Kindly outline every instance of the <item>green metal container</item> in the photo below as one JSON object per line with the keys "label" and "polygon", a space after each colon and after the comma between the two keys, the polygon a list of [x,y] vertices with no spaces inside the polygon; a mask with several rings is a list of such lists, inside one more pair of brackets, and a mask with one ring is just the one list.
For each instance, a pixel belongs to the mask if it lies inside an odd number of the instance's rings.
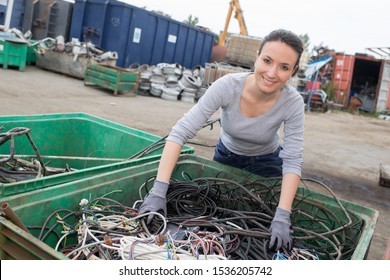
{"label": "green metal container", "polygon": [[127,93],[131,92],[136,94],[138,90],[139,73],[134,71],[118,67],[92,64],[87,67],[84,77],[84,85],[94,84],[106,89],[114,90],[114,95],[118,95],[118,92]]}
{"label": "green metal container", "polygon": [[15,39],[10,39],[6,40],[0,40],[0,66],[1,64],[5,70],[10,66],[17,67],[21,71],[25,71],[26,63],[27,51],[28,47],[26,43],[19,41]]}
{"label": "green metal container", "polygon": [[[132,161],[142,156],[134,156],[161,139],[157,136],[84,113],[69,113],[65,114],[30,115],[18,116],[0,116],[0,125],[4,127],[0,133],[4,133],[15,127],[25,127],[31,129],[30,134],[45,164],[50,161],[49,167],[64,168],[68,166],[77,171],[63,173],[49,176],[10,183],[0,183],[0,197],[3,197],[56,185],[98,174],[128,167],[133,165]],[[33,148],[26,135],[14,136],[15,148],[15,156],[24,155],[26,160],[35,155]],[[162,144],[155,149],[141,157],[148,161],[155,160],[161,156]],[[0,158],[6,158],[10,153],[10,141],[0,145]],[[183,154],[194,154],[194,148],[185,145],[182,150]]]}
{"label": "green metal container", "polygon": [[[79,203],[83,197],[90,200],[99,197],[106,196],[128,206],[132,206],[135,201],[139,199],[139,187],[157,173],[159,161],[150,161],[145,163],[76,181],[40,190],[33,191],[27,194],[22,194],[0,199],[0,205],[8,204],[14,211],[25,226],[30,227],[43,225],[48,216],[56,210],[63,209],[78,210]],[[47,257],[54,259],[64,258],[58,255],[53,248],[55,247],[55,241],[49,239],[44,243],[26,232],[15,226],[8,220],[0,217],[0,259],[43,259]],[[193,155],[181,155],[176,165],[172,178],[176,179],[206,177],[216,177],[234,180],[238,182],[255,179],[260,177],[242,170],[233,168]],[[378,216],[378,211],[346,201],[341,201],[346,208],[364,222],[359,241],[351,259],[364,259],[367,253],[374,230]],[[323,205],[333,210],[338,216],[337,208],[331,197],[314,192],[310,199],[314,202]],[[304,194],[301,187],[297,196],[298,200]],[[37,236],[37,233],[31,230],[31,234]],[[49,244],[50,248],[44,246]]]}
{"label": "green metal container", "polygon": [[[36,62],[36,52],[38,48],[38,44],[35,45],[30,47],[29,46],[27,50],[26,61],[26,65],[34,65]],[[38,42],[35,40],[30,40],[29,42],[32,44]]]}

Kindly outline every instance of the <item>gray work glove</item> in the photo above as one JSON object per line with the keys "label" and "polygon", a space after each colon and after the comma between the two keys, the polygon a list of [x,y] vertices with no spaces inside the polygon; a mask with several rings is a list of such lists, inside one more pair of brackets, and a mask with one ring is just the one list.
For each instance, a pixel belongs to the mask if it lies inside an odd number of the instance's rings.
{"label": "gray work glove", "polygon": [[291,230],[290,228],[291,226],[290,218],[291,212],[288,211],[281,208],[277,207],[274,218],[272,220],[270,229],[271,233],[271,238],[269,244],[269,248],[273,248],[275,251],[279,250],[283,246],[290,250],[292,245]]}
{"label": "gray work glove", "polygon": [[[149,212],[158,212],[159,210],[163,210],[163,213],[165,217],[166,215],[166,194],[170,183],[162,181],[156,180],[155,181],[153,187],[147,196],[145,197],[143,202],[138,212],[139,214],[143,214]],[[148,216],[147,223],[150,223],[154,216],[154,214],[152,214]]]}

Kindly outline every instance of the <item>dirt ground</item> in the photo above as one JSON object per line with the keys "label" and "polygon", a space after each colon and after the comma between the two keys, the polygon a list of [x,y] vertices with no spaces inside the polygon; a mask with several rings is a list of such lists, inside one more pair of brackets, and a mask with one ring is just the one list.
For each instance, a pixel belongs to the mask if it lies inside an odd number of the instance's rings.
{"label": "dirt ground", "polygon": [[[331,111],[326,113],[307,112],[305,122],[304,162],[303,177],[318,179],[330,187],[333,192],[340,198],[378,210],[379,216],[367,258],[373,260],[383,259],[387,243],[390,238],[390,188],[378,186],[379,164],[390,164],[390,122],[367,116],[337,111]],[[113,96],[112,92],[93,86],[84,86],[83,81],[59,74],[46,71],[29,65],[24,73],[14,69],[0,69],[0,115],[16,115],[79,112],[87,113],[160,136],[166,135],[179,118],[193,105],[179,101],[167,101],[160,98],[139,95],[135,96],[122,95],[118,96]],[[206,128],[200,131],[191,144],[195,149],[195,154],[211,159],[213,154],[213,148],[201,146],[196,144],[216,145],[220,129],[217,124],[213,130]],[[321,188],[316,189],[322,192]]]}

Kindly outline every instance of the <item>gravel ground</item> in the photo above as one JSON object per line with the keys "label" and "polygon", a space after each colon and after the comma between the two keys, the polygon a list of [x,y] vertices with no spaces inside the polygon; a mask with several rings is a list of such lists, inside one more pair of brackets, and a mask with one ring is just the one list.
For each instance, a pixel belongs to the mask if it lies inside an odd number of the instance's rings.
{"label": "gravel ground", "polygon": [[[383,259],[387,243],[390,238],[390,188],[378,186],[379,172],[379,163],[390,164],[390,121],[380,120],[371,116],[366,116],[337,111],[331,111],[326,113],[307,112],[305,123],[304,166],[303,176],[318,179],[330,187],[338,197],[379,211],[379,216],[368,254],[367,259]],[[46,71],[29,65],[24,73],[14,69],[0,69],[0,115],[16,115],[79,112],[87,113],[160,136],[166,135],[177,121],[193,104],[181,102],[167,101],[160,98],[138,95],[125,95],[113,96],[112,92],[93,86],[84,86],[83,81],[56,73]],[[216,145],[219,133],[219,128],[217,124],[213,130],[205,129],[200,131],[193,141],[199,144]],[[206,147],[192,143],[197,155],[212,159],[213,147]],[[217,112],[213,118],[219,117]]]}

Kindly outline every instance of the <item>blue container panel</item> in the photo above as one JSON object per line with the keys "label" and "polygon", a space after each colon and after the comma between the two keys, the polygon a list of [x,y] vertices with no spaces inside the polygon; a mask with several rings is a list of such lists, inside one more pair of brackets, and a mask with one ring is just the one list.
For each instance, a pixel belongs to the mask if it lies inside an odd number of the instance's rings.
{"label": "blue container panel", "polygon": [[87,6],[86,2],[82,2],[76,1],[74,4],[72,14],[69,36],[68,41],[71,41],[73,37],[74,38],[82,39],[83,37],[83,24],[85,20],[84,15],[86,10],[86,6]]}
{"label": "blue container panel", "polygon": [[123,65],[125,64],[127,44],[130,39],[128,38],[130,23],[131,17],[132,19],[133,10],[129,8],[121,6],[116,5],[112,5],[107,8],[104,20],[104,30],[102,38],[102,42],[99,44],[103,49],[108,50],[114,50],[118,52],[118,56],[117,65]]}
{"label": "blue container panel", "polygon": [[[145,11],[141,10],[136,12],[132,9],[132,16],[131,20],[127,46],[126,51],[126,56],[125,65],[129,65],[133,63],[147,64],[151,64],[152,55],[155,43],[155,33],[157,25],[158,19],[157,17],[149,14]],[[141,31],[141,33],[135,31],[136,29]]]}
{"label": "blue container panel", "polygon": [[193,62],[195,61],[199,61],[202,55],[203,48],[203,44],[204,38],[203,34],[199,32],[197,32],[195,36],[196,37],[195,44],[193,47],[194,51],[192,58]]}
{"label": "blue container panel", "polygon": [[206,37],[204,33],[198,32],[197,33],[197,38],[195,42],[194,52],[193,59],[193,63],[195,63],[197,61],[202,61],[203,56],[204,56],[203,54],[205,50],[204,48],[205,48]]}
{"label": "blue container panel", "polygon": [[4,25],[5,21],[5,17],[7,8],[8,7],[0,4],[0,25]]}
{"label": "blue container panel", "polygon": [[77,38],[83,41],[89,41],[99,46],[102,46],[104,36],[103,32],[105,28],[106,20],[106,14],[109,7],[108,2],[76,1],[73,8],[71,27],[69,38],[69,42],[73,38]]}
{"label": "blue container panel", "polygon": [[[20,30],[22,30],[23,20],[24,14],[25,4],[24,0],[14,0],[14,2],[10,21],[10,25],[9,28],[16,28]],[[3,25],[5,24],[5,20],[6,16],[8,2],[7,0],[7,5],[0,5],[0,24]]]}
{"label": "blue container panel", "polygon": [[169,63],[169,61],[164,61],[164,54],[166,50],[167,44],[167,31],[169,24],[168,20],[166,20],[162,18],[158,18],[157,25],[157,27],[155,31],[155,39],[151,62],[152,65],[155,65],[161,62],[165,62]]}
{"label": "blue container panel", "polygon": [[[211,58],[211,51],[214,45],[214,36],[209,36],[211,35],[206,36],[205,34],[204,38],[203,49],[200,60],[201,61],[205,63],[209,62]],[[208,51],[209,49],[210,51],[210,52]],[[202,66],[204,66],[203,63]]]}
{"label": "blue container panel", "polygon": [[[107,5],[89,5],[88,12],[89,13],[85,13],[84,21],[82,25],[83,27],[81,31],[81,36],[85,36],[85,41],[90,41],[94,44],[99,45],[97,46],[102,46],[103,40],[103,32],[105,24],[105,16],[107,9]],[[79,38],[83,40],[83,37]]]}
{"label": "blue container panel", "polygon": [[24,0],[14,0],[13,8],[12,10],[12,14],[10,22],[10,28],[16,28],[22,31],[24,13],[25,5]]}
{"label": "blue container panel", "polygon": [[152,65],[152,61],[155,47],[156,43],[156,34],[159,18],[152,14],[142,12],[138,11],[138,13],[134,13],[133,22],[138,24],[136,25],[142,30],[142,34],[140,40],[140,44],[135,43],[131,41],[129,52],[130,54],[132,51],[132,49],[138,47],[140,55],[136,56],[134,54],[132,61],[142,64],[148,64]]}
{"label": "blue container panel", "polygon": [[191,65],[195,66],[193,62],[193,56],[195,51],[193,47],[196,43],[196,31],[192,29],[189,29],[188,32],[187,39],[185,43],[185,55],[183,59],[183,65]]}
{"label": "blue container panel", "polygon": [[166,38],[165,48],[164,55],[163,59],[168,63],[176,63],[175,58],[176,49],[179,41],[178,40],[178,34],[179,26],[177,23],[173,22],[169,22],[167,30],[168,30]]}
{"label": "blue container panel", "polygon": [[186,48],[188,46],[186,46],[189,30],[186,26],[179,26],[178,34],[178,38],[180,38],[181,39],[177,42],[175,56],[175,61],[179,61],[182,62],[184,67],[190,67],[185,65],[184,64],[184,59],[187,51]]}

